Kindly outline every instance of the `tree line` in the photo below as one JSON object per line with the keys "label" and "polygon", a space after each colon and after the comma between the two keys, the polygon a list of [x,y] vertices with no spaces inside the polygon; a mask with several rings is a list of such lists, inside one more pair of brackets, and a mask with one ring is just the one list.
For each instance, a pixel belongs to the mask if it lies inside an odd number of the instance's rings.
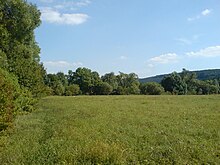
{"label": "tree line", "polygon": [[184,95],[188,94],[195,95],[200,95],[215,94],[219,94],[220,90],[219,83],[220,83],[220,79],[204,80],[206,81],[198,80],[195,72],[190,72],[185,69],[183,69],[183,71],[179,74],[175,72],[167,76],[165,76],[161,82],[161,84],[164,88],[164,89],[172,94]]}
{"label": "tree line", "polygon": [[48,94],[55,95],[63,96],[86,95],[131,95],[129,94],[138,95],[138,94],[153,95],[169,94],[178,95],[185,95],[189,94],[191,95],[214,94],[218,94],[220,90],[219,85],[219,80],[216,79],[212,80],[201,81],[196,78],[196,73],[190,72],[185,69],[180,73],[174,72],[164,77],[161,83],[151,82],[144,83],[140,83],[137,74],[133,73],[128,74],[120,72],[117,76],[112,72],[101,76],[95,71],[93,71],[87,68],[78,68],[74,73],[71,69],[66,75],[60,71],[56,74],[49,74],[46,76],[45,83],[48,87],[50,89]]}

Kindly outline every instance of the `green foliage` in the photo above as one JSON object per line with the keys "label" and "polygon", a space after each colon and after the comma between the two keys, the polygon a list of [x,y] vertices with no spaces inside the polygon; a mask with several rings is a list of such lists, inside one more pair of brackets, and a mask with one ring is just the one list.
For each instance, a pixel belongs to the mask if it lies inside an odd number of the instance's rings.
{"label": "green foliage", "polygon": [[141,94],[150,95],[160,95],[164,92],[164,88],[158,83],[154,82],[150,82],[148,83],[142,83],[140,86],[140,88]]}
{"label": "green foliage", "polygon": [[31,93],[31,92],[26,89],[22,89],[21,91],[20,89],[19,96],[16,100],[17,110],[17,111],[22,113],[23,112],[30,112],[34,111],[34,108],[37,102],[37,99],[33,98],[32,94]]}
{"label": "green foliage", "polygon": [[0,68],[6,69],[8,67],[7,58],[6,54],[0,49]]}
{"label": "green foliage", "polygon": [[40,56],[39,58],[40,49],[35,41],[34,30],[36,28],[40,25],[40,13],[35,6],[32,5],[23,0],[1,0],[0,7],[0,23],[1,21],[0,30],[0,35],[1,39],[0,44],[0,64],[2,60],[7,62],[7,66],[4,66],[5,69],[16,76],[21,87],[28,89],[32,93],[35,98],[41,96],[44,90],[43,74],[44,70],[42,66],[39,62]]}
{"label": "green foliage", "polygon": [[61,82],[64,87],[66,87],[68,84],[67,76],[62,72],[58,72],[56,75],[58,80]]}
{"label": "green foliage", "polygon": [[99,95],[108,95],[112,93],[113,89],[113,87],[106,82],[103,82],[101,83],[96,86],[95,93]]}
{"label": "green foliage", "polygon": [[218,94],[219,90],[219,86],[217,85],[213,85],[212,83],[204,81],[196,80],[193,84],[195,89],[198,95],[199,94],[206,94],[204,95],[211,94]]}
{"label": "green foliage", "polygon": [[39,110],[27,115],[19,116],[16,120],[16,126],[9,136],[0,136],[0,160],[1,164],[101,164],[203,164],[220,164],[220,126],[219,121],[220,109],[219,95],[210,96],[140,96],[91,96],[69,97],[48,97],[39,101]]}
{"label": "green foliage", "polygon": [[164,77],[164,78],[161,83],[165,89],[165,91],[168,91],[174,94],[186,94],[186,90],[188,94],[199,94],[197,95],[218,94],[219,92],[219,83],[216,79],[203,81],[196,79],[196,74],[192,72],[186,71],[188,70],[183,69],[182,73],[178,74],[175,72],[172,74]]}
{"label": "green foliage", "polygon": [[44,69],[43,71],[42,65],[39,64],[33,61],[31,62],[24,59],[22,61],[21,59],[17,61],[15,59],[15,62],[13,66],[13,70],[11,70],[18,78],[19,83],[21,86],[22,87],[26,88],[30,91],[32,92],[33,96],[38,97],[39,97],[44,93],[45,87],[43,77]]}
{"label": "green foliage", "polygon": [[[207,80],[219,79],[220,77],[220,69],[211,69],[207,70],[194,71],[190,71],[184,70],[186,71],[190,74],[195,74],[197,79],[200,80],[204,81]],[[138,80],[142,83],[149,82],[154,82],[161,83],[162,79],[166,76],[168,75],[166,74],[162,74],[164,75],[159,75],[151,77],[140,79]]]}
{"label": "green foliage", "polygon": [[28,90],[24,89],[21,89],[17,79],[16,77],[4,70],[0,68],[0,90],[1,88],[0,96],[0,130],[2,130],[2,128],[1,127],[6,128],[7,125],[11,123],[18,112],[22,112],[25,111],[29,112],[33,111],[33,108],[36,101],[37,100],[33,99],[31,94]]}
{"label": "green foliage", "polygon": [[81,93],[79,85],[75,84],[71,84],[73,85],[66,86],[65,91],[65,95],[68,96],[72,96],[79,95]]}
{"label": "green foliage", "polygon": [[102,81],[107,83],[112,86],[114,92],[118,87],[118,81],[116,75],[112,72],[110,73],[108,73],[101,77]]}
{"label": "green foliage", "polygon": [[86,68],[77,68],[75,72],[69,71],[69,75],[68,76],[69,80],[69,84],[78,84],[83,94],[95,94],[95,87],[101,82],[101,78],[100,78],[98,73],[96,72],[92,72],[90,69]]}
{"label": "green foliage", "polygon": [[1,112],[0,117],[0,122],[5,123],[10,123],[18,112],[28,111],[27,112],[33,111],[33,107],[36,101],[36,99],[44,95],[44,91],[47,91],[47,88],[44,84],[44,77],[46,73],[44,69],[42,64],[39,63],[40,59],[39,55],[40,49],[35,41],[34,30],[36,28],[40,25],[40,13],[34,5],[30,4],[25,0],[0,0],[0,68],[0,87],[1,91],[0,96],[0,108]]}
{"label": "green foliage", "polygon": [[61,77],[60,75],[62,75],[62,73],[57,73],[59,74],[48,74],[46,77],[45,84],[49,87],[51,88],[52,92],[53,95],[57,95],[61,96],[64,95],[65,91],[65,88],[63,84],[64,81],[65,83],[65,79],[63,82]]}
{"label": "green foliage", "polygon": [[161,82],[162,87],[163,85],[164,90],[172,93],[173,94],[183,95],[187,93],[187,84],[185,82],[178,73],[174,72],[172,74],[165,76],[163,80]]}
{"label": "green foliage", "polygon": [[58,81],[56,84],[55,82],[53,88],[54,90],[53,91],[54,95],[62,96],[64,94],[65,90],[65,89],[61,82]]}
{"label": "green foliage", "polygon": [[[13,119],[17,108],[15,103],[17,98],[18,98],[19,94],[20,87],[15,77],[11,75],[6,71],[5,71],[0,68],[0,90],[1,88],[0,97],[0,125],[2,126],[11,122],[12,122]],[[1,131],[1,127],[0,129]]]}
{"label": "green foliage", "polygon": [[139,86],[140,84],[138,80],[138,76],[134,73],[126,74],[121,72],[119,73],[121,74],[117,75],[118,87],[116,93],[119,94],[139,94],[140,92]]}
{"label": "green foliage", "polygon": [[[67,86],[76,84],[79,85],[81,91],[80,94],[89,95],[123,95],[140,94],[150,95],[171,94],[183,95],[190,94],[188,95],[205,94],[218,94],[220,90],[219,82],[217,79],[211,80],[201,81],[195,78],[197,77],[196,73],[188,71],[185,69],[179,74],[175,72],[169,75],[165,76],[161,83],[161,85],[155,82],[143,83],[140,85],[138,77],[135,73],[126,74],[126,73],[119,72],[119,75],[116,75],[112,72],[106,74],[100,78],[98,73],[94,72],[87,68],[79,68],[74,72],[70,70],[67,75],[61,72],[54,74],[49,74],[45,76],[45,83],[48,87],[52,89],[54,95],[64,95],[64,90]],[[70,94],[65,94],[66,95],[72,95]]]}

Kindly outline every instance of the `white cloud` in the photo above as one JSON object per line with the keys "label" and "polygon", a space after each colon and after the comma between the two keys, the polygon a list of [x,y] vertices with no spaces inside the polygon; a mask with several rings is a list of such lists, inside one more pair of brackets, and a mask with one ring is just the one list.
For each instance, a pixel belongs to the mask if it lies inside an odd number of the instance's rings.
{"label": "white cloud", "polygon": [[193,21],[201,18],[205,16],[207,16],[213,11],[210,9],[206,9],[204,10],[199,14],[198,15],[193,17],[190,17],[186,20],[190,21]]}
{"label": "white cloud", "polygon": [[47,62],[43,62],[46,67],[54,67],[61,68],[72,67],[76,67],[84,65],[80,62],[72,63],[70,63],[66,61],[45,61]]}
{"label": "white cloud", "polygon": [[201,18],[199,14],[198,16],[193,17],[189,17],[187,20],[189,21],[193,21]]}
{"label": "white cloud", "polygon": [[62,14],[59,12],[51,8],[42,8],[41,11],[41,19],[44,21],[51,23],[61,24],[74,25],[78,25],[83,23],[86,22],[89,17],[87,14],[79,14],[81,13],[73,14]]}
{"label": "white cloud", "polygon": [[168,53],[166,54],[165,54],[158,56],[152,58],[148,60],[149,63],[153,65],[154,64],[165,64],[178,62],[179,58],[179,56],[175,53]]}
{"label": "white cloud", "polygon": [[60,71],[65,73],[69,70],[73,70],[79,67],[81,67],[84,65],[80,62],[70,63],[71,62],[63,61],[47,61],[43,62],[43,63],[48,73],[55,73],[60,72]]}
{"label": "white cloud", "polygon": [[193,51],[184,53],[181,55],[179,55],[175,53],[170,53],[164,54],[157,56],[154,57],[147,60],[146,65],[148,68],[149,70],[154,69],[159,65],[172,64],[177,63],[181,64],[179,63],[180,59],[181,61],[188,58],[188,60],[193,60],[193,58],[200,58],[198,57],[209,58],[220,57],[220,45],[216,45],[218,46],[212,46],[202,49],[198,51]]}
{"label": "white cloud", "polygon": [[192,52],[194,51],[186,53],[187,56],[190,57],[216,57],[220,56],[220,46],[211,46],[213,47],[208,47],[204,49],[202,49],[196,52]]}
{"label": "white cloud", "polygon": [[208,15],[212,12],[211,11],[210,9],[206,9],[204,10],[200,13],[204,16]]}

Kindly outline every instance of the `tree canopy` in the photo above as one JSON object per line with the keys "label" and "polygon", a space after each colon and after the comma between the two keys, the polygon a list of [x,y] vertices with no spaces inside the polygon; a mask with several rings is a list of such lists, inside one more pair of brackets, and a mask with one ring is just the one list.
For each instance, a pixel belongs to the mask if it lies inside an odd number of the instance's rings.
{"label": "tree canopy", "polygon": [[[40,59],[40,49],[38,45],[35,40],[34,31],[41,23],[40,18],[40,11],[33,5],[28,3],[24,0],[0,0],[0,67],[1,72],[0,77],[2,94],[1,92],[0,97],[0,106],[3,110],[1,116],[7,116],[3,118],[11,119],[4,122],[0,119],[1,123],[10,122],[15,115],[17,110],[31,111],[33,108],[34,97],[35,98],[42,96],[46,88],[44,84],[44,77],[46,76],[46,72],[42,64],[39,63]],[[13,115],[10,114],[13,112]]]}

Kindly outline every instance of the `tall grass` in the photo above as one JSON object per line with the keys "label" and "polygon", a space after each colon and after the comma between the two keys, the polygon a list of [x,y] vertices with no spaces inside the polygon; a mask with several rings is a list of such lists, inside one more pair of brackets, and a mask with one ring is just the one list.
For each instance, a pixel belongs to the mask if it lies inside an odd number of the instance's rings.
{"label": "tall grass", "polygon": [[77,97],[48,97],[40,101],[39,106],[39,110],[31,114],[18,117],[15,124],[15,128],[6,133],[0,137],[0,164],[220,164],[220,96],[81,96]]}

